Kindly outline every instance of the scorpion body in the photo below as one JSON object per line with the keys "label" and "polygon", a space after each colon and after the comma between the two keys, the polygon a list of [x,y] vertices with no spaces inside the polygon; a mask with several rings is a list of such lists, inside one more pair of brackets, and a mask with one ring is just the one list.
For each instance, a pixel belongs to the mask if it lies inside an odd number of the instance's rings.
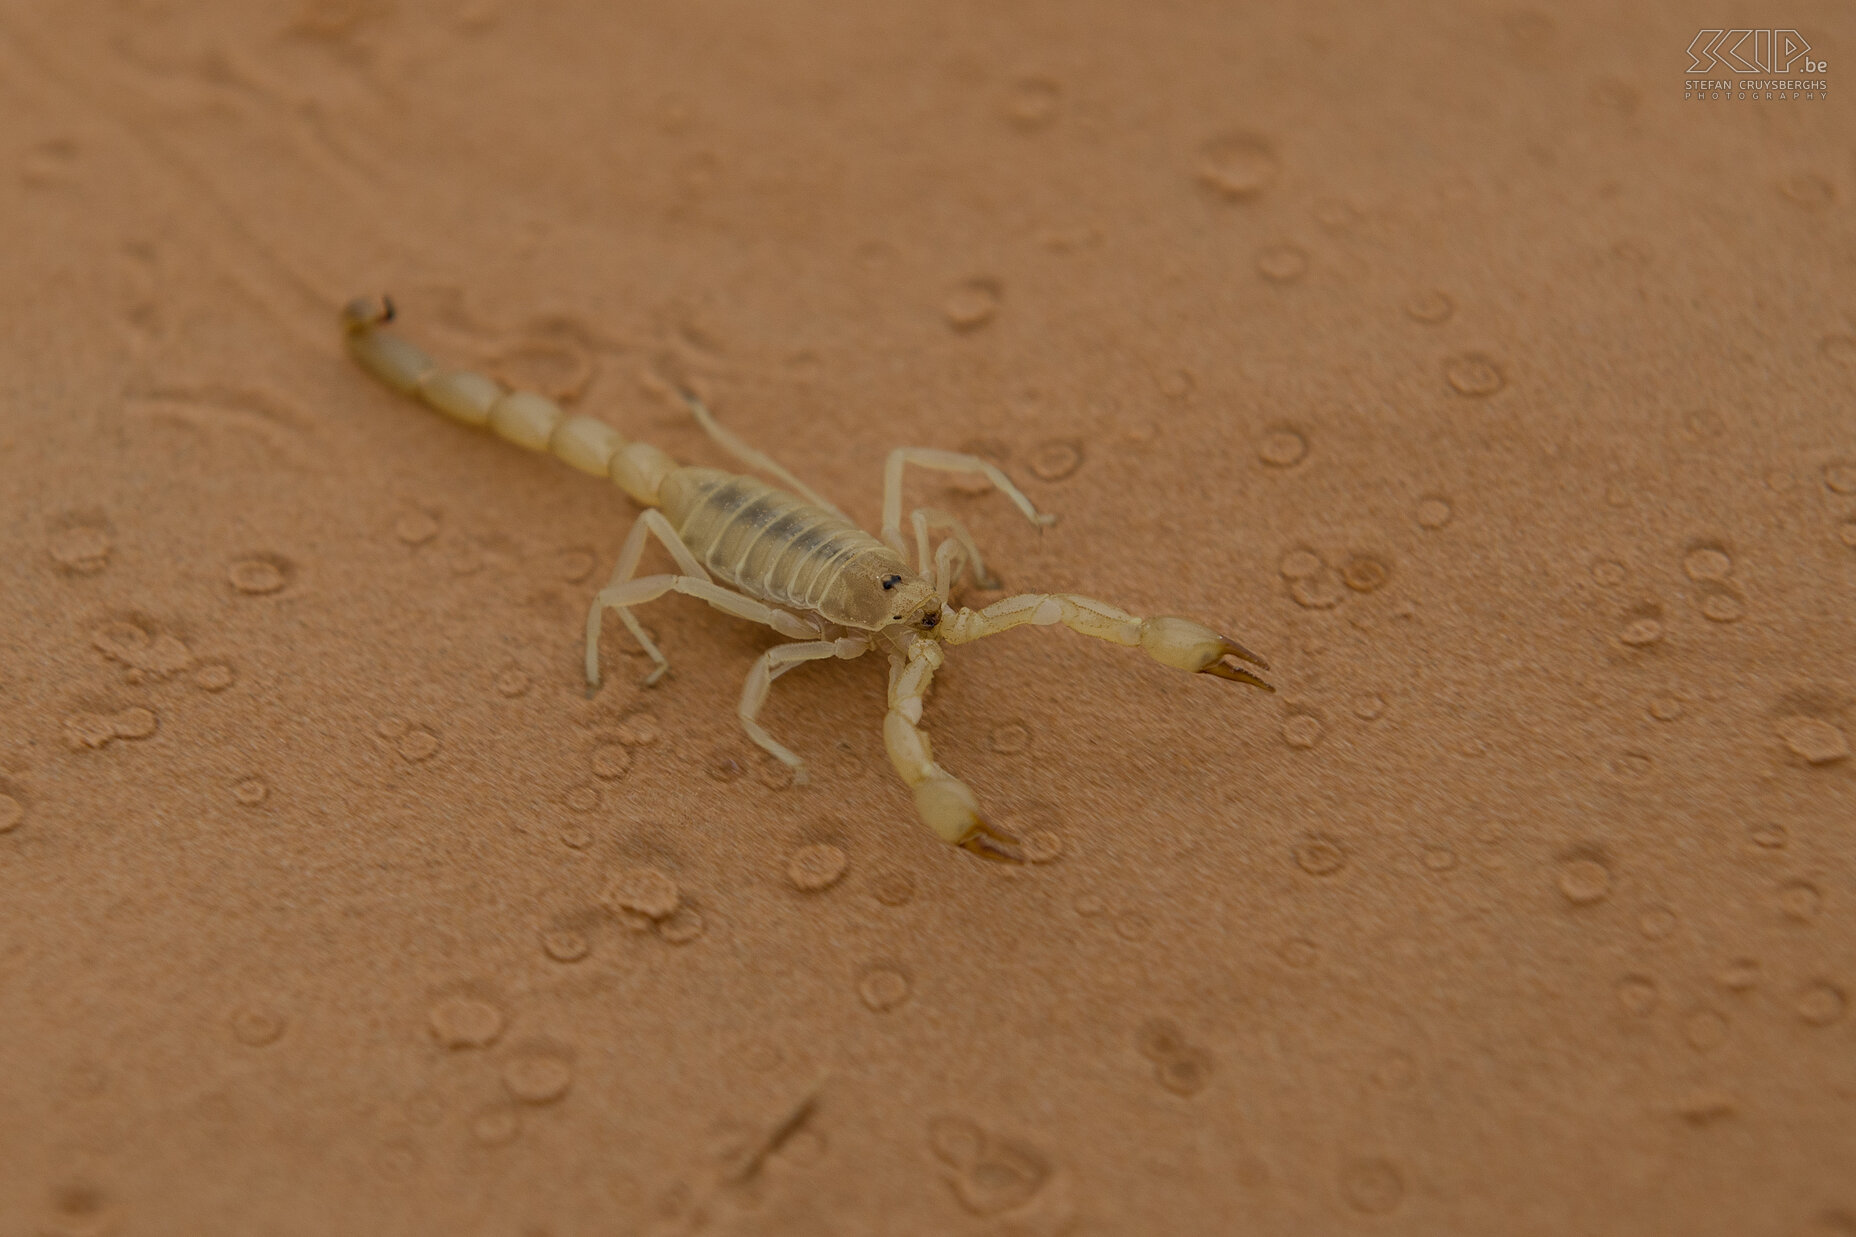
{"label": "scorpion body", "polygon": [[841,516],[753,478],[712,469],[685,467],[667,477],[660,491],[661,509],[682,540],[711,572],[751,596],[799,610],[815,612],[833,625],[873,631],[903,619],[890,603],[912,573],[897,552]]}
{"label": "scorpion body", "polygon": [[[614,610],[655,664],[644,684],[656,684],[669,664],[632,609],[674,591],[702,599],[721,611],[768,626],[792,641],[767,650],[748,673],[736,714],[750,738],[806,780],[804,760],[773,738],[757,720],[775,678],[805,661],[886,651],[890,665],[884,743],[891,762],[912,792],[918,815],[939,838],[989,859],[1018,861],[1015,839],[985,822],[971,788],[938,764],[921,723],[924,701],[947,644],[963,644],[1022,625],[1063,625],[1085,635],[1141,649],[1160,664],[1275,690],[1231,659],[1268,666],[1243,646],[1192,620],[1168,616],[1140,618],[1105,602],[1069,594],[1021,594],[976,611],[946,603],[963,573],[993,587],[978,547],[956,517],[924,507],[910,513],[918,565],[910,570],[901,525],[901,484],[905,465],[984,477],[1036,524],[1050,523],[1000,469],[979,457],[925,448],[897,448],[887,460],[882,535],[874,538],[767,456],[737,439],[690,393],[682,396],[703,429],[734,457],[786,484],[784,490],[754,477],[681,464],[653,445],[628,441],[605,421],[568,413],[538,393],[507,390],[486,375],[444,367],[385,326],[394,316],[390,301],[362,298],[344,307],[343,322],[349,351],[362,366],[388,385],[465,424],[483,427],[525,448],[552,453],[577,469],[609,478],[645,509],[623,544],[611,578],[593,599],[586,626],[587,683],[598,687],[601,626],[605,611]],[[636,576],[649,537],[656,537],[677,564],[677,573]],[[931,553],[930,530],[949,533]]]}

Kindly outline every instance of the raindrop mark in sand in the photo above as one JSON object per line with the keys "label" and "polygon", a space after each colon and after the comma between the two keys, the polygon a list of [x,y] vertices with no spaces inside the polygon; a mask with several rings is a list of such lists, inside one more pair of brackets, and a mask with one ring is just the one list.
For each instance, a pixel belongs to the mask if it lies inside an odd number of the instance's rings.
{"label": "raindrop mark in sand", "polygon": [[1639,917],[1639,928],[1645,938],[1652,941],[1659,941],[1668,938],[1674,931],[1678,924],[1678,919],[1674,911],[1666,907],[1657,906],[1644,910]]}
{"label": "raindrop mark in sand", "polygon": [[1593,580],[1601,586],[1607,588],[1616,588],[1622,586],[1627,578],[1627,572],[1623,564],[1613,559],[1601,559],[1594,562],[1590,569]]}
{"label": "raindrop mark in sand", "polygon": [[487,1000],[466,995],[453,995],[437,999],[428,1012],[428,1026],[435,1040],[441,1047],[451,1050],[489,1047],[499,1039],[505,1027],[506,1019],[502,1009]]}
{"label": "raindrop mark in sand", "polygon": [[1376,721],[1386,713],[1387,704],[1383,697],[1376,694],[1367,694],[1355,698],[1351,707],[1354,716],[1362,721],[1369,722]]}
{"label": "raindrop mark in sand", "polygon": [[67,517],[54,528],[47,540],[47,552],[56,570],[65,575],[84,576],[97,574],[107,566],[112,549],[112,538],[108,524],[99,517]]}
{"label": "raindrop mark in sand", "polygon": [[1255,263],[1258,274],[1268,282],[1285,285],[1297,282],[1307,273],[1310,261],[1308,253],[1302,248],[1291,243],[1284,242],[1267,246],[1258,252]]}
{"label": "raindrop mark in sand", "polygon": [[520,1130],[520,1119],[517,1107],[512,1103],[494,1103],[480,1108],[472,1117],[469,1123],[470,1136],[479,1144],[488,1147],[506,1146],[516,1138]]}
{"label": "raindrop mark in sand", "polygon": [[1505,386],[1505,377],[1495,361],[1482,353],[1465,353],[1448,358],[1444,364],[1444,375],[1450,387],[1460,395],[1472,398],[1486,398],[1500,391]]}
{"label": "raindrop mark in sand", "polygon": [[1260,134],[1243,130],[1231,130],[1212,137],[1200,146],[1195,171],[1199,183],[1228,201],[1243,201],[1258,196],[1273,184],[1280,174],[1281,164],[1271,142]]}
{"label": "raindrop mark in sand", "polygon": [[1042,442],[1032,448],[1028,460],[1028,467],[1033,475],[1046,482],[1062,481],[1075,474],[1084,462],[1085,455],[1082,443],[1074,439],[1050,439]]}
{"label": "raindrop mark in sand", "polygon": [[1368,554],[1355,554],[1350,556],[1341,571],[1343,581],[1349,589],[1362,593],[1371,593],[1384,586],[1390,580],[1390,568],[1381,558]]}
{"label": "raindrop mark in sand", "polygon": [[889,907],[901,907],[913,900],[915,893],[915,878],[907,870],[888,868],[873,873],[869,883],[871,895],[879,904]]}
{"label": "raindrop mark in sand", "polygon": [[1830,462],[1824,466],[1823,473],[1824,483],[1827,489],[1833,493],[1846,496],[1856,495],[1856,462],[1843,460]]}
{"label": "raindrop mark in sand", "polygon": [[1283,723],[1282,732],[1285,744],[1295,750],[1308,750],[1317,745],[1323,734],[1323,726],[1318,717],[1307,713],[1295,713],[1288,716]]}
{"label": "raindrop mark in sand", "polygon": [[254,807],[263,803],[269,794],[269,787],[262,778],[254,776],[240,780],[233,787],[233,797],[238,804],[248,807]]}
{"label": "raindrop mark in sand", "polygon": [[1656,1008],[1659,1000],[1658,988],[1653,979],[1640,973],[1625,976],[1617,982],[1615,993],[1620,1006],[1626,1013],[1636,1017],[1646,1016]]}
{"label": "raindrop mark in sand", "polygon": [[1749,990],[1757,985],[1760,975],[1760,964],[1756,958],[1743,956],[1730,959],[1715,972],[1714,978],[1716,985],[1731,991],[1740,992]]}
{"label": "raindrop mark in sand", "polygon": [[1821,896],[1817,886],[1807,880],[1797,879],[1784,882],[1777,888],[1776,899],[1778,908],[1785,917],[1802,924],[1809,924],[1815,921],[1821,905]]}
{"label": "raindrop mark in sand", "polygon": [[1840,728],[1821,718],[1794,716],[1780,719],[1775,724],[1775,731],[1786,748],[1796,757],[1813,766],[1834,763],[1849,756],[1848,739]]}
{"label": "raindrop mark in sand", "polygon": [[1304,938],[1293,938],[1286,941],[1279,947],[1278,954],[1283,963],[1292,969],[1299,970],[1310,970],[1318,963],[1320,956],[1319,948],[1315,943]]}
{"label": "raindrop mark in sand", "polygon": [[1189,1097],[1202,1091],[1209,1081],[1213,1068],[1212,1058],[1206,1050],[1187,1041],[1180,1027],[1168,1019],[1151,1019],[1138,1028],[1135,1039],[1137,1051],[1154,1064],[1156,1081],[1165,1089],[1175,1094]]}
{"label": "raindrop mark in sand", "polygon": [[158,727],[158,717],[152,710],[138,706],[125,709],[113,714],[82,712],[66,717],[64,725],[66,744],[74,750],[101,749],[114,740],[141,740],[153,735]]}
{"label": "raindrop mark in sand", "polygon": [[1685,1122],[1692,1126],[1702,1127],[1736,1116],[1737,1106],[1731,1097],[1718,1091],[1698,1090],[1684,1097],[1675,1108],[1676,1114]]}
{"label": "raindrop mark in sand", "polygon": [[1684,433],[1690,440],[1698,442],[1711,441],[1723,435],[1727,428],[1724,418],[1716,411],[1710,408],[1695,409],[1686,414],[1683,420]]}
{"label": "raindrop mark in sand", "polygon": [[1651,701],[1647,709],[1649,716],[1658,721],[1671,722],[1678,720],[1683,715],[1683,705],[1677,698],[1668,696],[1658,696]]}
{"label": "raindrop mark in sand", "polygon": [[860,1000],[873,1012],[886,1012],[906,1003],[911,993],[911,982],[903,970],[882,964],[867,970],[858,981],[857,989]]}
{"label": "raindrop mark in sand", "polygon": [[[1065,844],[1062,834],[1051,828],[1023,828],[1018,830],[1021,846],[1021,853],[1026,861],[1033,864],[1047,864],[1056,862],[1065,852]],[[1054,809],[1046,809],[1046,814],[1054,818]]]}
{"label": "raindrop mark in sand", "polygon": [[819,892],[837,883],[844,874],[848,865],[848,856],[839,846],[821,843],[803,846],[794,851],[789,857],[786,869],[787,878],[793,887],[803,892]]}
{"label": "raindrop mark in sand", "polygon": [[260,1005],[247,1005],[233,1012],[230,1023],[233,1036],[241,1044],[252,1047],[264,1047],[276,1042],[284,1033],[286,1021],[282,1014],[268,1007]]}
{"label": "raindrop mark in sand", "polygon": [[257,554],[236,561],[228,567],[227,579],[233,589],[242,595],[259,596],[274,594],[284,589],[295,578],[295,567],[287,558],[273,554]]}
{"label": "raindrop mark in sand", "polygon": [[629,714],[622,718],[614,733],[619,742],[629,747],[648,746],[656,743],[660,736],[660,727],[654,715],[641,710]]}
{"label": "raindrop mark in sand", "polygon": [[569,964],[582,960],[589,955],[591,947],[590,942],[584,933],[571,927],[556,927],[542,931],[541,942],[544,953],[554,961]]}
{"label": "raindrop mark in sand", "polygon": [[1279,572],[1288,584],[1290,595],[1297,604],[1309,609],[1331,609],[1338,606],[1345,597],[1344,586],[1340,575],[1327,566],[1320,556],[1304,547],[1286,552],[1279,563]]}
{"label": "raindrop mark in sand", "polygon": [[1031,741],[1031,733],[1028,726],[1021,721],[1014,720],[994,727],[989,735],[989,747],[996,753],[1010,755],[1021,753],[1028,749]]}
{"label": "raindrop mark in sand", "polygon": [[619,742],[600,744],[594,748],[590,756],[590,769],[595,778],[610,781],[622,777],[631,768],[632,758],[629,749]]}
{"label": "raindrop mark in sand", "polygon": [[1845,546],[1852,549],[1856,549],[1856,518],[1851,518],[1838,525],[1837,532],[1838,540]]}
{"label": "raindrop mark in sand", "polygon": [[676,881],[656,867],[641,866],[621,869],[614,874],[607,886],[603,900],[610,909],[619,912],[633,912],[655,921],[667,918],[677,909],[681,896]]}
{"label": "raindrop mark in sand", "polygon": [[542,1105],[558,1101],[566,1095],[572,1084],[574,1075],[571,1061],[565,1051],[553,1047],[531,1046],[522,1049],[505,1062],[502,1073],[504,1087],[513,1099],[525,1104]]}
{"label": "raindrop mark in sand", "polygon": [[1404,1178],[1392,1162],[1382,1158],[1354,1158],[1342,1166],[1339,1176],[1340,1195],[1348,1207],[1366,1215],[1385,1215],[1398,1207],[1405,1193]]}
{"label": "raindrop mark in sand", "polygon": [[1582,906],[1594,904],[1606,899],[1611,887],[1611,874],[1606,865],[1592,857],[1575,857],[1562,862],[1558,871],[1557,886],[1568,902]]}
{"label": "raindrop mark in sand", "polygon": [[440,740],[434,732],[423,726],[409,726],[400,736],[396,746],[397,753],[409,763],[420,763],[430,759],[440,751]]}
{"label": "raindrop mark in sand", "polygon": [[1002,298],[1002,284],[994,279],[982,277],[968,280],[955,287],[943,301],[942,310],[950,326],[962,333],[975,331],[991,322],[998,312]]}
{"label": "raindrop mark in sand", "polygon": [[1422,863],[1428,870],[1440,873],[1452,870],[1458,865],[1457,855],[1448,848],[1433,846],[1424,849],[1421,858]]}
{"label": "raindrop mark in sand", "polygon": [[1779,850],[1784,848],[1788,841],[1788,832],[1783,824],[1768,824],[1753,827],[1749,833],[1749,837],[1756,847],[1763,850]]}
{"label": "raindrop mark in sand", "polygon": [[655,921],[655,927],[660,938],[670,944],[679,946],[691,944],[702,936],[706,929],[706,921],[698,909],[686,902],[678,906],[670,915]]}
{"label": "raindrop mark in sand", "polygon": [[1778,183],[1778,192],[1789,202],[1809,210],[1819,210],[1832,204],[1836,196],[1834,187],[1829,180],[1813,172],[1797,172],[1782,178]]}
{"label": "raindrop mark in sand", "polygon": [[1056,808],[1045,802],[1033,800],[1018,806],[1008,812],[1003,822],[1007,831],[1019,839],[1021,853],[1027,862],[1038,864],[1052,863],[1061,858],[1066,849],[1062,831],[1064,820]]}
{"label": "raindrop mark in sand", "polygon": [[1636,607],[1626,617],[1626,622],[1618,634],[1618,642],[1629,648],[1640,649],[1648,648],[1663,640],[1665,632],[1660,605],[1649,604]]}
{"label": "raindrop mark in sand", "polygon": [[729,745],[715,748],[705,764],[706,773],[714,781],[727,783],[740,780],[746,773],[746,767],[741,760],[739,748]]}
{"label": "raindrop mark in sand", "polygon": [[494,687],[498,694],[509,700],[522,696],[530,689],[532,682],[528,674],[517,666],[507,666],[499,672],[494,681]]}
{"label": "raindrop mark in sand", "polygon": [[1329,838],[1316,836],[1309,838],[1296,847],[1295,856],[1297,864],[1304,872],[1314,876],[1330,876],[1342,870],[1346,864],[1346,855],[1338,843]]}
{"label": "raindrop mark in sand", "polygon": [[1184,369],[1174,369],[1166,372],[1157,379],[1157,385],[1162,394],[1170,400],[1185,400],[1196,390],[1197,381],[1192,372]]}
{"label": "raindrop mark in sand", "polygon": [[231,666],[223,662],[208,662],[201,665],[195,672],[194,683],[200,690],[210,693],[222,692],[236,683],[236,673]]}
{"label": "raindrop mark in sand", "polygon": [[1054,1171],[1047,1158],[1023,1143],[989,1134],[972,1121],[957,1117],[936,1117],[928,1123],[928,1147],[944,1167],[945,1177],[961,1206],[975,1215],[991,1216],[1025,1206],[1037,1196]]}
{"label": "raindrop mark in sand", "polygon": [[144,678],[162,681],[187,669],[192,663],[192,655],[185,643],[169,633],[156,633],[140,623],[124,620],[105,624],[91,632],[91,645],[107,658],[128,668],[131,681],[139,682]]}
{"label": "raindrop mark in sand", "polygon": [[1003,109],[1005,118],[1016,127],[1026,130],[1034,130],[1048,127],[1058,115],[1062,94],[1060,85],[1053,79],[1038,74],[1017,78],[1008,90]]}
{"label": "raindrop mark in sand", "polygon": [[1347,200],[1339,198],[1323,198],[1315,203],[1312,213],[1318,225],[1331,232],[1345,232],[1362,221],[1361,211]]}
{"label": "raindrop mark in sand", "polygon": [[1302,462],[1308,454],[1309,446],[1307,437],[1294,427],[1281,426],[1268,429],[1259,441],[1257,451],[1259,460],[1266,465],[1276,468],[1290,468]]}
{"label": "raindrop mark in sand", "polygon": [[1416,293],[1405,302],[1404,311],[1412,320],[1425,325],[1439,325],[1450,319],[1454,312],[1454,302],[1444,291],[1433,289]]}
{"label": "raindrop mark in sand", "polygon": [[10,793],[0,793],[0,834],[9,833],[21,825],[25,817],[25,806],[18,797]]}
{"label": "raindrop mark in sand", "polygon": [[1422,498],[1416,508],[1415,518],[1419,527],[1427,531],[1437,531],[1448,525],[1453,517],[1452,504],[1445,498],[1436,496]]}
{"label": "raindrop mark in sand", "polygon": [[437,520],[426,511],[415,511],[403,515],[395,522],[394,531],[397,538],[407,545],[416,547],[427,543],[437,536],[440,526]]}
{"label": "raindrop mark in sand", "polygon": [[1800,1020],[1813,1027],[1827,1026],[1839,1020],[1845,1012],[1847,1001],[1841,989],[1827,982],[1817,981],[1805,986],[1795,999],[1793,1008]]}
{"label": "raindrop mark in sand", "polygon": [[1702,585],[1698,591],[1698,607],[1706,619],[1718,623],[1733,623],[1744,617],[1746,607],[1744,600],[1737,590],[1730,584],[1708,582]]}
{"label": "raindrop mark in sand", "polygon": [[537,392],[559,403],[571,403],[583,395],[595,376],[595,365],[590,355],[577,345],[536,340],[518,343],[490,361],[487,367],[490,374],[509,389]]}
{"label": "raindrop mark in sand", "polygon": [[1686,575],[1693,581],[1725,581],[1732,571],[1734,561],[1721,543],[1709,541],[1693,543],[1684,555],[1683,568]]}

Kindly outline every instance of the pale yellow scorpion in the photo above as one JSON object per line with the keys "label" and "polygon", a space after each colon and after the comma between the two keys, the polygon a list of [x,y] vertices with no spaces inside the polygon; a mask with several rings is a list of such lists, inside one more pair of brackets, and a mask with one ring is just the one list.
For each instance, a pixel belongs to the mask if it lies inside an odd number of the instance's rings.
{"label": "pale yellow scorpion", "polygon": [[[1022,625],[1064,625],[1084,635],[1139,648],[1163,665],[1275,690],[1229,658],[1267,669],[1265,660],[1212,629],[1179,616],[1140,618],[1102,601],[1069,594],[1021,594],[975,610],[949,606],[950,591],[966,569],[982,587],[995,587],[973,538],[955,516],[923,507],[911,513],[918,568],[910,571],[900,524],[904,465],[985,478],[1037,525],[1051,523],[997,466],[977,456],[927,448],[896,448],[886,459],[882,538],[870,536],[772,460],[724,429],[692,393],[679,392],[704,430],[741,462],[777,477],[794,493],[724,470],[680,465],[658,447],[627,440],[601,419],[569,414],[544,395],[506,388],[483,374],[442,367],[419,348],[383,328],[395,315],[387,299],[361,298],[342,312],[348,348],[360,364],[386,384],[465,424],[484,427],[526,449],[550,452],[577,469],[609,479],[645,509],[625,540],[609,582],[594,598],[586,624],[585,669],[589,684],[597,688],[603,612],[614,609],[654,664],[645,685],[661,680],[669,662],[635,617],[633,608],[675,591],[699,598],[725,613],[762,624],[793,641],[768,649],[748,672],[737,717],[753,741],[791,769],[795,783],[806,781],[804,761],[770,735],[757,719],[774,679],[800,663],[832,657],[850,659],[881,647],[891,663],[884,740],[889,759],[912,793],[919,817],[941,840],[987,858],[1018,861],[1017,839],[985,822],[971,788],[937,764],[921,722],[924,700],[947,644],[962,645]],[[634,578],[650,535],[670,553],[678,572]],[[930,553],[930,530],[951,534]]]}

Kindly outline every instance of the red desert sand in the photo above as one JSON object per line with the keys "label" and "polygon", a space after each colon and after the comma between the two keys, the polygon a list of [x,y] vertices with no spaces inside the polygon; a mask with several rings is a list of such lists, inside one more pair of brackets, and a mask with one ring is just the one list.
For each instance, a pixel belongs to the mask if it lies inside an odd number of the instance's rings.
{"label": "red desert sand", "polygon": [[[1699,31],[1740,17],[1687,5],[546,4],[497,0],[39,1],[0,9],[5,304],[0,307],[0,1235],[915,1235],[1763,1233],[1839,1237],[1856,1221],[1856,132],[1846,94],[1856,15],[1826,0],[1771,10],[1765,32]],[[419,348],[693,464],[739,471],[678,398],[684,391],[875,534],[893,447],[969,452],[999,466],[1055,524],[1037,527],[983,479],[913,471],[905,499],[964,522],[1001,586],[956,588],[953,608],[1059,592],[1206,624],[1262,655],[1273,696],[1050,625],[947,649],[920,725],[1023,862],[990,862],[935,837],[885,751],[886,656],[813,662],[774,683],[760,722],[807,765],[803,784],[735,716],[749,667],[785,637],[674,593],[636,611],[672,665],[662,682],[621,621],[605,623],[600,690],[585,683],[585,617],[641,510],[622,490],[391,391],[347,354],[341,306],[387,292]]]}

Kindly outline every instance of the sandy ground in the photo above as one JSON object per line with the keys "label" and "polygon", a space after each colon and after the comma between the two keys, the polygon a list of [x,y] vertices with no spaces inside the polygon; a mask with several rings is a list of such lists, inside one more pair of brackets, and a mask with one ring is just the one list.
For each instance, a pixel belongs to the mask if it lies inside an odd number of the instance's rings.
{"label": "sandy ground", "polygon": [[[935,6],[86,1],[8,5],[0,19],[0,327],[0,1235],[1497,1233],[1851,1234],[1856,1223],[1856,243],[1856,136],[1845,83],[1856,18],[1828,0],[1771,11],[1830,60],[1831,99],[1683,100],[1693,5]],[[999,499],[923,478],[913,493],[967,518],[1013,589],[1071,590],[1218,624],[1272,659],[1277,697],[1179,673],[1057,629],[953,650],[927,715],[941,755],[1045,861],[1008,871],[943,847],[920,827],[882,752],[880,660],[807,666],[779,683],[767,719],[814,767],[798,788],[741,736],[733,701],[768,634],[680,598],[649,611],[676,671],[651,691],[613,623],[610,685],[589,700],[577,667],[583,610],[637,510],[615,489],[438,417],[371,381],[342,354],[335,311],[352,294],[388,290],[428,349],[550,393],[693,462],[721,459],[664,392],[694,382],[731,426],[873,523],[884,453],[903,442],[988,453],[1062,521],[1040,535]]]}

